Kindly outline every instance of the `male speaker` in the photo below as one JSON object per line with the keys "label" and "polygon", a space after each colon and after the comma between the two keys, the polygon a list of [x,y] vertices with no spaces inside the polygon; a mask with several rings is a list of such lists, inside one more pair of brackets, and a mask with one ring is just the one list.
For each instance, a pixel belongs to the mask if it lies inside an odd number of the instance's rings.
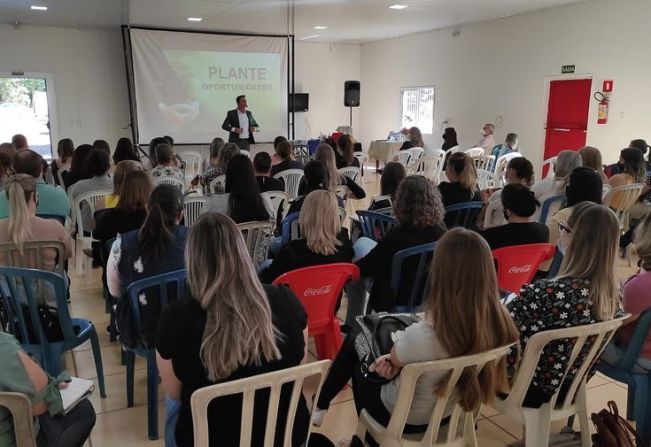
{"label": "male speaker", "polygon": [[347,107],[360,107],[360,81],[345,81],[344,90],[344,105]]}

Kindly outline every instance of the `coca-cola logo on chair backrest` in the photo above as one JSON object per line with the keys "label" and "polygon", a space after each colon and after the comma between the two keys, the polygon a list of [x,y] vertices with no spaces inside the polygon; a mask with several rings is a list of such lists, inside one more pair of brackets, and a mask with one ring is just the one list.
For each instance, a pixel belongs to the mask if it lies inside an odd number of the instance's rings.
{"label": "coca-cola logo on chair backrest", "polygon": [[333,286],[331,285],[325,285],[319,288],[309,288],[304,291],[304,296],[321,296],[329,294],[331,291]]}
{"label": "coca-cola logo on chair backrest", "polygon": [[509,274],[519,274],[531,272],[532,267],[531,263],[526,265],[520,266],[512,266],[508,271]]}

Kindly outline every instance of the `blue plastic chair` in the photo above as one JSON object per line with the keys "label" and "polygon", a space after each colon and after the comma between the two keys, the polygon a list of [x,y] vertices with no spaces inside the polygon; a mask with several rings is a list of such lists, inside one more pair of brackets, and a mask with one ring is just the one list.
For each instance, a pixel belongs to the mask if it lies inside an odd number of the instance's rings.
{"label": "blue plastic chair", "polygon": [[[37,359],[43,369],[53,376],[59,375],[62,370],[61,356],[65,352],[74,349],[90,339],[96,368],[101,397],[106,397],[103,368],[100,347],[96,329],[91,321],[84,319],[70,317],[66,301],[66,286],[63,277],[56,273],[41,270],[10,267],[0,267],[0,296],[9,318],[9,331],[21,340],[21,347],[28,353]],[[33,331],[28,331],[26,310],[28,309],[29,319],[32,323],[40,321],[38,309],[39,301],[37,294],[38,289],[46,286],[52,287],[55,292],[58,315],[63,336],[63,341],[50,341],[46,338],[44,329],[41,324],[32,324]],[[23,308],[23,304],[27,304],[27,309]]]}
{"label": "blue plastic chair", "polygon": [[170,284],[176,284],[176,300],[181,299],[184,295],[186,276],[186,270],[179,270],[149,277],[129,284],[127,288],[127,294],[130,306],[132,330],[134,334],[140,334],[140,341],[135,348],[125,347],[126,353],[127,381],[127,401],[128,407],[134,407],[134,389],[135,355],[146,358],[147,368],[147,390],[148,424],[148,436],[150,440],[158,440],[158,384],[159,380],[156,362],[156,352],[155,347],[145,345],[145,340],[141,325],[139,295],[146,290],[158,288],[161,311],[169,303],[168,288]]}
{"label": "blue plastic chair", "polygon": [[418,256],[418,262],[415,271],[415,276],[411,288],[409,298],[406,305],[396,305],[396,310],[400,312],[412,312],[421,304],[425,287],[424,282],[427,277],[427,271],[432,258],[432,255],[436,247],[436,243],[428,243],[401,250],[394,254],[392,261],[390,288],[397,303],[398,299],[398,293],[400,289],[400,285],[402,270],[406,260]]}
{"label": "blue plastic chair", "polygon": [[300,238],[301,234],[300,229],[298,224],[300,212],[294,212],[287,215],[283,220],[281,226],[281,245],[283,246],[290,242],[291,240]]}
{"label": "blue plastic chair", "polygon": [[617,365],[611,365],[598,361],[597,370],[608,377],[628,385],[627,412],[627,419],[636,421],[638,440],[638,447],[651,447],[651,374],[639,374],[632,372],[651,327],[651,309],[646,309],[634,323],[636,325],[631,339]]}
{"label": "blue plastic chair", "polygon": [[390,229],[398,225],[397,220],[392,216],[374,211],[360,210],[355,213],[357,213],[363,236],[371,239],[377,242],[381,240]]}
{"label": "blue plastic chair", "polygon": [[565,194],[561,194],[550,197],[544,201],[542,205],[541,212],[539,220],[539,223],[546,224],[548,219],[550,217],[550,210],[553,205],[560,203],[559,209],[563,207],[563,203],[565,202],[566,198]]}
{"label": "blue plastic chair", "polygon": [[452,205],[445,207],[445,222],[448,228],[459,227],[459,226],[473,230],[477,227],[477,221],[483,207],[484,207],[484,203],[480,201],[474,201],[470,202],[466,202]]}

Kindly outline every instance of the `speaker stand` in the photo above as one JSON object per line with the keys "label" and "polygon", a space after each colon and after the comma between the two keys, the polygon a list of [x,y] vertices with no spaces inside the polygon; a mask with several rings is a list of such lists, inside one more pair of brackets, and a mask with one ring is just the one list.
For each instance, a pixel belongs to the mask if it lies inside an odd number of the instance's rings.
{"label": "speaker stand", "polygon": [[349,125],[352,129],[352,112],[353,108],[351,107],[349,107]]}

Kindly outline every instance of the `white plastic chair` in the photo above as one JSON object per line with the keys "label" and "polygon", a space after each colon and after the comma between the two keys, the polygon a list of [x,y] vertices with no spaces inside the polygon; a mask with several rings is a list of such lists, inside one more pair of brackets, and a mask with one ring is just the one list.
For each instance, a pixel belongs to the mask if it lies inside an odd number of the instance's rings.
{"label": "white plastic chair", "polygon": [[[491,404],[495,409],[519,421],[524,427],[525,447],[548,447],[551,421],[563,420],[578,413],[581,429],[582,447],[591,447],[589,415],[586,400],[586,379],[589,369],[599,356],[614,333],[629,315],[620,318],[593,324],[540,332],[533,335],[528,341],[516,375],[513,380],[510,394],[504,399],[496,398]],[[572,339],[573,343],[571,351],[566,353],[569,359],[564,368],[564,378],[558,385],[558,390],[547,403],[538,408],[523,407],[523,402],[531,383],[544,347],[554,341],[561,341],[565,339]],[[586,348],[588,352],[583,364],[578,365],[574,364],[588,339],[592,341]],[[558,401],[560,388],[568,389],[564,400]],[[576,366],[576,372],[572,380],[567,380],[567,373]]]}
{"label": "white plastic chair", "polygon": [[[198,389],[191,395],[191,405],[194,435],[194,446],[209,446],[209,435],[207,409],[210,402],[217,398],[230,395],[242,395],[242,414],[240,434],[240,447],[248,447],[252,445],[252,437],[255,391],[263,389],[269,389],[269,405],[267,409],[266,428],[264,435],[264,447],[273,447],[282,385],[287,384],[292,387],[290,403],[287,412],[287,421],[285,428],[283,446],[290,447],[291,443],[295,416],[305,380],[312,377],[318,377],[318,385],[312,407],[313,411],[323,383],[325,376],[330,364],[330,360],[320,361],[246,378],[222,383]],[[311,423],[307,428],[309,437],[311,430]]]}
{"label": "white plastic chair", "polygon": [[407,168],[407,175],[414,173],[416,169],[418,161],[423,154],[424,153],[424,149],[420,147],[414,147],[409,149],[404,152],[408,152],[411,154],[411,158],[409,160]]}
{"label": "white plastic chair", "polygon": [[267,259],[268,251],[268,247],[273,234],[274,223],[271,221],[255,221],[238,224],[238,226],[245,240],[249,254],[256,267],[258,266]]}
{"label": "white plastic chair", "polygon": [[245,155],[250,158],[250,151],[244,150],[240,150],[240,154]]}
{"label": "white plastic chair", "polygon": [[498,182],[495,175],[491,172],[487,170],[481,169],[477,169],[477,181],[480,191],[484,190],[488,188],[493,188],[497,186]]}
{"label": "white plastic chair", "polygon": [[200,215],[204,206],[208,199],[207,197],[203,196],[186,196],[184,199],[183,210],[184,208],[184,226],[189,228],[193,225],[196,220]]}
{"label": "white plastic chair", "polygon": [[[611,207],[617,216],[620,223],[620,229],[623,230],[627,229],[629,220],[629,212],[631,208],[637,201],[641,194],[645,184],[639,183],[634,183],[613,188],[604,199],[604,204]],[[613,208],[613,202],[617,202]]]}
{"label": "white plastic chair", "polygon": [[368,160],[368,156],[364,153],[360,152],[356,152],[355,154],[354,152],[354,157],[359,161],[359,165],[361,170],[361,174],[363,177],[364,173],[364,167],[366,163]]}
{"label": "white plastic chair", "polygon": [[[462,373],[467,367],[476,377],[487,363],[499,360],[507,354],[513,344],[483,353],[472,355],[428,362],[408,364],[401,371],[397,402],[386,427],[377,422],[365,409],[360,413],[356,434],[359,439],[364,440],[367,431],[380,446],[417,446],[421,447],[440,446],[478,446],[475,431],[475,422],[477,411],[466,412],[455,402],[454,391]],[[450,371],[448,380],[439,392],[426,432],[418,434],[403,434],[411,406],[416,385],[419,377],[433,371]],[[441,423],[446,414],[446,409],[453,410],[447,425]],[[433,395],[436,390],[430,390]]]}
{"label": "white plastic chair", "polygon": [[16,447],[36,447],[36,442],[33,435],[33,418],[31,404],[30,400],[25,394],[13,392],[0,392],[0,407],[8,410],[12,417],[13,423],[13,429]]}
{"label": "white plastic chair", "polygon": [[496,161],[494,171],[496,180],[499,184],[499,186],[503,186],[505,184],[505,180],[503,178],[504,173],[509,162],[514,158],[522,157],[522,154],[519,152],[513,152],[499,157]]}
{"label": "white plastic chair", "polygon": [[289,208],[289,197],[286,192],[280,191],[269,191],[261,193],[262,195],[267,197],[271,203],[274,211],[274,219],[276,219],[278,212],[282,212],[281,221],[285,217]]}
{"label": "white plastic chair", "polygon": [[163,184],[169,184],[178,187],[183,194],[185,187],[185,182],[177,177],[169,176],[161,176],[159,177],[154,177],[153,180],[156,186]]}
{"label": "white plastic chair", "polygon": [[301,169],[288,169],[275,174],[274,178],[278,179],[282,179],[284,181],[285,191],[289,197],[292,200],[298,197],[298,193],[300,182],[304,175],[304,171]]}
{"label": "white plastic chair", "polygon": [[437,183],[441,172],[442,171],[445,158],[445,152],[441,149],[434,149],[431,154],[423,155],[417,161],[414,173],[417,175],[421,175],[433,182]]}
{"label": "white plastic chair", "polygon": [[495,156],[493,155],[483,155],[480,157],[473,157],[473,160],[475,164],[476,169],[490,170],[495,160]]}
{"label": "white plastic chair", "polygon": [[602,202],[608,195],[612,190],[613,189],[609,184],[605,183],[603,184],[602,197]]}
{"label": "white plastic chair", "polygon": [[225,175],[220,175],[215,178],[209,182],[208,189],[208,195],[216,194],[219,193],[223,193],[225,189],[225,185],[226,177]]}
{"label": "white plastic chair", "polygon": [[468,156],[474,159],[478,157],[482,157],[486,154],[485,153],[484,149],[480,147],[475,147],[464,151]]}
{"label": "white plastic chair", "polygon": [[93,240],[92,236],[84,236],[84,231],[91,232],[90,228],[84,228],[84,222],[82,210],[82,206],[87,207],[91,217],[94,215],[99,199],[105,200],[105,197],[113,193],[112,189],[103,189],[99,190],[89,191],[77,195],[74,199],[71,207],[72,213],[72,219],[71,224],[74,229],[76,224],[77,231],[75,247],[76,273],[81,274],[85,272],[87,283],[90,279],[90,259],[82,252],[85,248],[90,249]]}
{"label": "white plastic chair", "polygon": [[492,200],[494,201],[489,201],[485,212],[484,219],[483,229],[486,229],[498,226],[505,225],[507,222],[505,218],[504,219],[503,206],[500,200]]}
{"label": "white plastic chair", "polygon": [[447,151],[451,154],[453,154],[460,151],[460,147],[457,145],[458,146],[454,146]]}
{"label": "white plastic chair", "polygon": [[397,152],[394,160],[401,164],[405,167],[405,170],[407,170],[409,166],[409,163],[412,157],[412,155],[409,151],[405,150],[400,150],[402,151]]}
{"label": "white plastic chair", "polygon": [[186,181],[190,181],[202,173],[203,158],[201,154],[197,152],[193,151],[187,151],[180,154],[183,160],[186,163],[185,168],[185,175]]}
{"label": "white plastic chair", "polygon": [[[555,166],[557,158],[556,156],[550,158],[543,161],[543,164],[541,168],[541,179],[553,177],[555,172]],[[545,176],[543,177],[545,166],[549,166],[548,170]]]}
{"label": "white plastic chair", "polygon": [[349,178],[356,183],[360,184],[361,172],[360,168],[359,168],[352,166],[348,166],[350,167],[345,167],[338,170],[338,172],[342,175]]}

